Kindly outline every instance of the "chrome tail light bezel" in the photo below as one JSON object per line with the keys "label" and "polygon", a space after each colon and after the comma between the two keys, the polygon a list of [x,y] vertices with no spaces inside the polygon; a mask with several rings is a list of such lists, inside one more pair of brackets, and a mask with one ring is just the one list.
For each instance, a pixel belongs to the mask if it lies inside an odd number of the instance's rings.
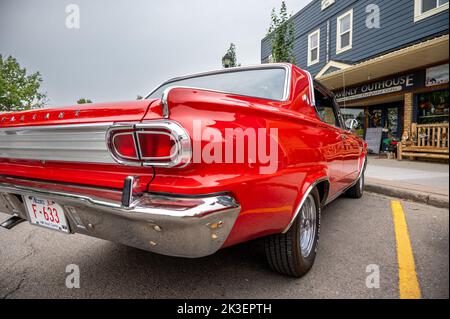
{"label": "chrome tail light bezel", "polygon": [[[128,166],[161,167],[171,168],[176,167],[185,167],[191,162],[192,156],[192,148],[191,139],[187,131],[177,122],[170,120],[153,120],[139,123],[115,123],[107,129],[106,138],[107,146],[111,156],[117,163]],[[146,157],[142,156],[140,144],[138,138],[138,134],[161,134],[170,135],[175,144],[175,149],[171,156],[158,158]],[[138,157],[138,159],[134,160],[120,156],[117,151],[114,145],[114,136],[122,132],[132,132],[134,136],[134,143]]]}

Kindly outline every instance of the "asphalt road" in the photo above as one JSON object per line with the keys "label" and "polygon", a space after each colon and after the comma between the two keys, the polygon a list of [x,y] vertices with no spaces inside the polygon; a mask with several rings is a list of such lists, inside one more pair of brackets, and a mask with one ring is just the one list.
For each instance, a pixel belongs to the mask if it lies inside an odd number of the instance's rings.
{"label": "asphalt road", "polygon": [[[297,279],[281,276],[271,271],[267,266],[261,241],[256,241],[223,250],[212,256],[194,260],[167,257],[80,235],[66,235],[41,229],[24,222],[11,230],[0,229],[0,298],[399,298],[399,287],[396,240],[391,209],[391,198],[366,193],[363,200],[339,199],[327,207],[323,212],[321,239],[315,266],[307,276]],[[449,212],[445,209],[440,209],[413,203],[402,202],[407,221],[422,298],[449,298]],[[77,264],[80,270],[80,289],[67,289],[66,284],[66,266],[70,264]],[[366,288],[367,265],[378,265],[380,273],[379,288]],[[0,221],[9,217],[0,213]]]}

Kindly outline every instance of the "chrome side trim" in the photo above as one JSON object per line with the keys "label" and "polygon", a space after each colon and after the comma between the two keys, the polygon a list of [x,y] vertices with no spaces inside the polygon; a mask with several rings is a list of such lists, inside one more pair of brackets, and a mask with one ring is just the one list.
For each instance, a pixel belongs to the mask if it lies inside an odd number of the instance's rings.
{"label": "chrome side trim", "polygon": [[[134,178],[128,178],[123,191],[118,190],[59,184],[55,183],[14,178],[0,175],[0,212],[18,216],[24,219],[29,219],[24,203],[19,200],[20,196],[34,196],[53,200],[62,206],[72,232],[121,243],[130,246],[149,251],[166,255],[193,258],[201,257],[213,254],[222,247],[232,229],[241,209],[239,205],[230,194],[206,194],[193,197],[171,194],[143,193],[129,201],[130,207],[123,206],[122,200],[128,183],[130,195]],[[126,201],[131,198],[125,196]]]}
{"label": "chrome side trim", "polygon": [[284,229],[282,233],[284,234],[288,232],[291,227],[294,223],[297,217],[300,212],[303,205],[308,196],[315,187],[320,183],[325,181],[329,182],[329,179],[327,178],[322,178],[315,181],[310,185],[305,193],[302,198],[299,204],[296,209],[294,214],[290,222],[286,228]]}
{"label": "chrome side trim", "polygon": [[[108,128],[106,135],[107,145],[109,151],[112,157],[117,163],[130,166],[146,166],[165,167],[169,168],[174,167],[184,167],[190,163],[192,156],[191,140],[189,134],[181,125],[174,121],[170,120],[153,120],[148,122],[136,123],[116,123]],[[136,143],[138,150],[140,161],[131,161],[122,158],[117,155],[114,149],[112,138],[114,132],[122,130],[131,130],[135,132],[136,138],[140,131],[144,132],[145,129],[150,129],[163,130],[166,134],[170,135],[175,142],[176,146],[176,150],[174,150],[174,154],[167,162],[158,162],[151,158],[143,158],[139,147],[139,143]]]}
{"label": "chrome side trim", "polygon": [[172,89],[177,88],[178,87],[169,87],[163,92],[161,100],[162,106],[162,113],[164,118],[168,119],[170,115],[169,111],[168,100],[169,94]]}
{"label": "chrome side trim", "polygon": [[19,159],[49,161],[60,161],[90,163],[100,163],[111,164],[115,163],[108,150],[105,140],[105,134],[112,123],[97,123],[93,124],[57,125],[40,126],[0,128],[0,158]]}
{"label": "chrome side trim", "polygon": [[309,84],[310,92],[309,92],[311,104],[309,104],[313,107],[317,106],[316,105],[315,95],[314,88],[314,81],[312,76],[310,72],[304,70],[304,71],[307,75]]}
{"label": "chrome side trim", "polygon": [[[268,69],[274,69],[281,68],[285,69],[286,73],[285,78],[285,83],[283,95],[281,102],[285,102],[289,100],[290,96],[291,85],[292,75],[292,70],[290,64],[277,63],[272,64],[268,64],[242,67],[231,68],[206,72],[174,78],[167,81],[158,86],[145,96],[146,100],[150,96],[161,87],[170,83],[174,83],[174,87],[168,87],[163,93],[163,106],[166,105],[167,107],[167,97],[170,92],[170,90],[176,87],[179,88],[188,88],[193,89],[204,90],[219,93],[234,94],[239,95],[239,94],[217,90],[213,90],[202,88],[198,88],[186,86],[177,86],[175,82],[187,79],[205,76],[218,74],[225,73],[240,72],[253,70]],[[167,110],[168,113],[168,108],[164,107],[163,110],[163,116]]]}

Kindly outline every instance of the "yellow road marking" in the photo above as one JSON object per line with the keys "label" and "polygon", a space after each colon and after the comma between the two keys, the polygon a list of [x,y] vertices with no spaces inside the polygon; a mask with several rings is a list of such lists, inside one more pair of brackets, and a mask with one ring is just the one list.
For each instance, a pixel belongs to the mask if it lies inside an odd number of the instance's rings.
{"label": "yellow road marking", "polygon": [[400,299],[421,299],[421,292],[416,272],[413,252],[408,231],[408,227],[402,206],[399,201],[392,201],[391,205],[393,217],[397,247],[397,252],[399,275],[399,285]]}

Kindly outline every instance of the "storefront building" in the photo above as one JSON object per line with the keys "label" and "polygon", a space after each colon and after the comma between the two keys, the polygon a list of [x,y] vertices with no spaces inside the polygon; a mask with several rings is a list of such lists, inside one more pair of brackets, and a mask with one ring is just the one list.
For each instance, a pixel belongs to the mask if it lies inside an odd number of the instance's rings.
{"label": "storefront building", "polygon": [[[404,0],[400,1],[372,0],[314,0],[292,18],[296,32],[294,51],[297,65],[311,72],[314,77],[334,92],[346,119],[355,118],[360,122],[356,132],[366,138],[369,130],[378,127],[383,133],[383,139],[403,141],[405,148],[412,146],[430,147],[425,151],[414,154],[420,157],[448,158],[449,84],[449,37],[448,33],[449,13],[449,0]],[[269,62],[271,49],[269,37],[262,40],[262,62]]]}
{"label": "storefront building", "polygon": [[[343,78],[348,79],[345,87],[334,89],[337,100],[343,110],[344,117],[357,119],[360,124],[357,131],[361,136],[366,137],[368,128],[383,128],[382,140],[388,139],[406,142],[412,139],[417,143],[418,135],[428,135],[423,146],[448,147],[449,95],[448,35],[444,35],[385,55],[372,60],[321,76],[319,80],[330,87],[338,87]],[[384,77],[354,84],[359,79],[376,72]],[[446,156],[442,152],[438,154],[432,154],[426,152],[413,157],[425,157],[444,158],[448,157],[448,150]],[[433,133],[430,129],[440,125],[438,132]],[[430,59],[438,54],[434,61]],[[416,131],[417,126],[422,131]],[[440,142],[434,141],[439,137]],[[398,72],[392,73],[397,68]]]}

